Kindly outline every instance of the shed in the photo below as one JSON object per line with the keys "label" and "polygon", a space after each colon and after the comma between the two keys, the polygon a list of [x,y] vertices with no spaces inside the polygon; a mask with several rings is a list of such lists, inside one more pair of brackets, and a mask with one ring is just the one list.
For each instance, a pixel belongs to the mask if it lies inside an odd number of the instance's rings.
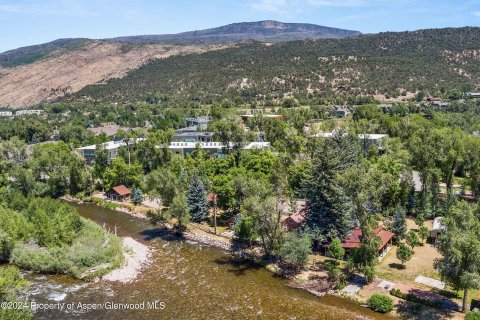
{"label": "shed", "polygon": [[116,201],[122,202],[124,201],[128,201],[130,198],[131,191],[127,187],[123,185],[119,185],[119,186],[114,187],[106,192],[106,197],[111,200]]}

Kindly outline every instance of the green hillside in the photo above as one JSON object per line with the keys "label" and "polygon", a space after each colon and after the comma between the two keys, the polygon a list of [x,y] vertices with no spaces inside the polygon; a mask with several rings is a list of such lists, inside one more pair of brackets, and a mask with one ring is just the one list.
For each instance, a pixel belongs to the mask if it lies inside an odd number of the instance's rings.
{"label": "green hillside", "polygon": [[368,96],[376,94],[383,94],[394,97],[411,92],[424,91],[432,93],[455,89],[466,91],[474,90],[480,84],[480,28],[437,29],[395,33],[391,32],[371,35],[364,35],[352,38],[281,42],[269,45],[257,42],[244,43],[235,47],[206,53],[177,56],[150,62],[121,79],[113,79],[104,84],[88,86],[74,96],[127,101],[161,96],[174,103],[187,103],[193,101],[204,103],[225,98],[247,101],[262,99],[283,98],[287,93],[299,98],[339,98]]}

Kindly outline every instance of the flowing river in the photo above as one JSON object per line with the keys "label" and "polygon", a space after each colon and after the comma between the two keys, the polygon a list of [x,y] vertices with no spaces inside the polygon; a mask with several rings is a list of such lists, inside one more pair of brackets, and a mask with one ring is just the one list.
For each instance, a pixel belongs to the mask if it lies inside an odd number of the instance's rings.
{"label": "flowing river", "polygon": [[[112,230],[116,229],[119,236],[129,236],[154,248],[153,262],[134,283],[127,284],[113,283],[102,281],[95,283],[86,283],[67,276],[49,276],[27,273],[27,277],[31,284],[30,299],[38,303],[56,303],[75,304],[73,310],[36,310],[35,319],[231,319],[379,319],[384,317],[347,300],[331,296],[318,298],[302,290],[287,287],[287,281],[271,273],[259,266],[238,261],[222,251],[195,243],[159,238],[162,232],[147,223],[124,214],[92,205],[86,204],[77,206],[79,212],[83,217],[91,219]],[[137,309],[122,310],[122,306],[113,304],[137,304]],[[79,302],[86,306],[96,309],[79,308]]]}

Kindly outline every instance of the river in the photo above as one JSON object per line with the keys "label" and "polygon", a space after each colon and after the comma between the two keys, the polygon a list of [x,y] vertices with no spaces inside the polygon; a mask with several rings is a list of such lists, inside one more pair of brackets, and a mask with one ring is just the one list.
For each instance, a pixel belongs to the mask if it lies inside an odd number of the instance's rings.
{"label": "river", "polygon": [[[222,251],[202,245],[173,239],[166,240],[160,237],[162,232],[147,223],[124,214],[85,203],[76,207],[83,217],[91,219],[112,230],[116,229],[119,236],[129,236],[152,247],[154,251],[152,265],[143,272],[141,277],[131,284],[110,283],[102,281],[95,283],[86,283],[67,276],[49,275],[49,276],[27,273],[27,277],[31,284],[30,299],[38,303],[65,303],[64,310],[37,310],[34,319],[223,319],[381,319],[381,316],[348,300],[330,296],[318,298],[302,290],[288,287],[286,280],[274,275],[258,265],[237,261]],[[139,304],[136,310],[119,310],[113,303]],[[97,308],[96,310],[79,308],[79,302],[86,308]],[[68,304],[74,304],[72,310],[66,310]],[[156,309],[153,305],[157,301]]]}

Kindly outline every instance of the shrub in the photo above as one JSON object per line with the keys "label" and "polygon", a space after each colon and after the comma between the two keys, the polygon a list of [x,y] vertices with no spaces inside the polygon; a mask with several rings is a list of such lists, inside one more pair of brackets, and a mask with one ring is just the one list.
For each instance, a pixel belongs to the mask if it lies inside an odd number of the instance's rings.
{"label": "shrub", "polygon": [[468,312],[465,317],[465,320],[480,320],[480,312]]}
{"label": "shrub", "polygon": [[390,294],[401,299],[421,304],[435,308],[439,308],[439,309],[443,308],[443,302],[437,300],[433,301],[431,300],[423,299],[413,294],[408,293],[404,293],[397,289],[390,289]]}
{"label": "shrub", "polygon": [[377,312],[383,313],[387,313],[393,310],[394,305],[392,299],[389,297],[385,295],[379,294],[373,294],[368,300],[368,307]]}

